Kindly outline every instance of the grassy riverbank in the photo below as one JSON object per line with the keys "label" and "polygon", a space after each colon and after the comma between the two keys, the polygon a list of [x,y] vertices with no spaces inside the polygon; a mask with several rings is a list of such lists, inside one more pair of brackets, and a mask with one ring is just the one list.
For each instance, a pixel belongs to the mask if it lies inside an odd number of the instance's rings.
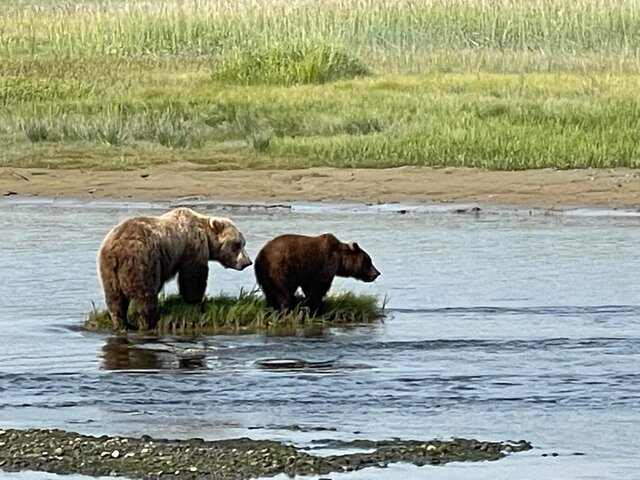
{"label": "grassy riverbank", "polygon": [[[190,305],[183,303],[179,295],[169,295],[160,299],[160,319],[155,330],[159,333],[198,335],[257,333],[284,334],[295,334],[302,330],[335,326],[340,326],[374,322],[383,318],[385,303],[379,304],[377,297],[368,295],[356,295],[350,292],[330,294],[324,301],[325,314],[317,317],[310,316],[307,308],[298,307],[286,315],[266,307],[262,298],[255,292],[242,292],[238,297],[224,296],[206,298],[202,305]],[[91,330],[112,330],[113,326],[108,311],[96,309],[89,314],[85,322],[85,327]],[[138,326],[137,312],[132,304],[128,316],[134,326]]]}
{"label": "grassy riverbank", "polygon": [[640,12],[634,0],[560,3],[549,0],[432,0],[423,2],[356,0],[336,0],[320,4],[263,0],[163,2],[53,2],[33,0],[29,2],[6,2],[0,9],[0,139],[6,146],[0,154],[0,166],[33,166],[59,168],[122,169],[178,160],[206,164],[212,169],[243,168],[296,168],[313,166],[386,167],[405,165],[470,166],[490,169],[563,168],[639,166],[640,150],[636,125],[640,117]]}

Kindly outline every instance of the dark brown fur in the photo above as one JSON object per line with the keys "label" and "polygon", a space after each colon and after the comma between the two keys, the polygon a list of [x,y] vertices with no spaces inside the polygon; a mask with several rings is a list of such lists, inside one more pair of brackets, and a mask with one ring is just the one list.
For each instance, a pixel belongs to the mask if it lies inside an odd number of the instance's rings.
{"label": "dark brown fur", "polygon": [[198,303],[202,301],[206,288],[208,276],[208,261],[215,260],[227,268],[241,270],[250,265],[250,260],[244,249],[245,241],[242,234],[231,221],[225,218],[207,217],[186,208],[178,208],[157,217],[138,217],[127,220],[111,230],[103,241],[98,254],[98,268],[107,306],[116,329],[123,329],[128,325],[127,314],[130,301],[134,300],[145,329],[155,328],[158,318],[158,294],[166,282],[178,274],[178,287],[184,301],[188,303]]}
{"label": "dark brown fur", "polygon": [[296,289],[300,286],[305,296],[306,303],[312,314],[322,314],[322,300],[329,290],[335,276],[350,277],[367,282],[373,282],[381,273],[373,266],[370,256],[355,243],[343,243],[332,234],[326,233],[316,237],[290,234],[282,235],[269,240],[256,256],[254,269],[257,281],[265,296],[266,302],[270,307],[284,311],[290,310],[294,306]]}

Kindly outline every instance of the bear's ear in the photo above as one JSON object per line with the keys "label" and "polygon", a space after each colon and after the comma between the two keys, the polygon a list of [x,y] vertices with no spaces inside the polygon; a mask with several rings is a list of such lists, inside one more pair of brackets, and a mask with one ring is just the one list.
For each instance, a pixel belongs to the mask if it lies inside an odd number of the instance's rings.
{"label": "bear's ear", "polygon": [[214,217],[210,217],[209,220],[209,224],[212,229],[216,234],[221,234],[224,229],[226,225],[225,224],[221,219]]}
{"label": "bear's ear", "polygon": [[359,245],[355,242],[349,242],[348,245],[349,250],[356,252],[360,250],[360,249]]}

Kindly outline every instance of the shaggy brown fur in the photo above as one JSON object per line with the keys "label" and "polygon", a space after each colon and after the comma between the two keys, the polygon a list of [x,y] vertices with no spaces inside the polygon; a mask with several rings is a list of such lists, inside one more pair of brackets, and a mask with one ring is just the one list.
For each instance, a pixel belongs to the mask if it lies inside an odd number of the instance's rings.
{"label": "shaggy brown fur", "polygon": [[276,237],[268,242],[257,255],[254,268],[257,281],[263,292],[267,303],[270,307],[286,311],[293,307],[296,289],[300,286],[306,298],[306,303],[312,314],[322,314],[322,300],[329,290],[335,276],[350,277],[367,282],[373,282],[381,273],[373,266],[370,256],[354,242],[344,243],[338,240],[333,234],[326,233],[316,237],[288,234]]}
{"label": "shaggy brown fur", "polygon": [[165,283],[177,275],[180,294],[186,303],[198,303],[202,301],[206,288],[208,276],[208,261],[216,260],[226,268],[242,270],[252,263],[244,249],[245,238],[230,219],[203,216],[188,208],[178,208],[159,216],[136,217],[125,221],[112,229],[107,235],[99,249],[97,263],[106,303],[116,329],[127,328],[127,313],[130,301],[134,301],[145,329],[154,329],[158,319],[158,294]]}

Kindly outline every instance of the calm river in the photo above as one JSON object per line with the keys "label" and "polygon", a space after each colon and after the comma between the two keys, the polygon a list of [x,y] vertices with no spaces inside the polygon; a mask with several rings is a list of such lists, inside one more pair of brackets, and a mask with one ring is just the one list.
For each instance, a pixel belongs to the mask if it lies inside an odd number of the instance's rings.
{"label": "calm river", "polygon": [[[590,210],[554,213],[502,210],[456,213],[456,207],[366,206],[323,207],[302,204],[290,209],[239,208],[226,211],[202,207],[201,212],[232,217],[245,234],[251,258],[270,237],[285,232],[316,234],[331,231],[343,240],[355,240],[370,253],[382,275],[373,285],[337,278],[333,287],[388,296],[389,317],[381,324],[334,330],[315,338],[281,338],[258,335],[209,337],[197,339],[120,337],[83,331],[80,327],[92,304],[104,306],[94,260],[102,238],[113,225],[132,215],[162,213],[169,204],[4,200],[0,200],[0,428],[57,427],[89,434],[149,435],[174,438],[195,437],[214,439],[244,436],[288,441],[314,447],[318,439],[474,437],[483,440],[531,440],[535,449],[495,462],[417,468],[399,465],[386,469],[330,476],[335,479],[393,478],[468,479],[637,479],[640,467],[640,216]],[[236,294],[255,285],[252,269],[235,273],[212,263],[208,292]],[[328,368],[264,371],[255,362],[269,358],[292,358],[331,363]],[[199,368],[182,368],[178,360],[187,349],[200,350],[205,356]],[[1,478],[60,478],[53,475],[0,473]]]}

